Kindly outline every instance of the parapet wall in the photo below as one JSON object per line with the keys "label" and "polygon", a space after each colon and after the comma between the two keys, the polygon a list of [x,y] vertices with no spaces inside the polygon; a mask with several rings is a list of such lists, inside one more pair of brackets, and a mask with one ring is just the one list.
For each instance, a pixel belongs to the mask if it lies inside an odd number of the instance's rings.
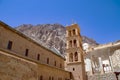
{"label": "parapet wall", "polygon": [[88,52],[95,50],[102,49],[110,47],[112,47],[120,45],[120,42],[112,42],[114,43],[102,44],[101,44],[97,46],[89,48],[87,51]]}

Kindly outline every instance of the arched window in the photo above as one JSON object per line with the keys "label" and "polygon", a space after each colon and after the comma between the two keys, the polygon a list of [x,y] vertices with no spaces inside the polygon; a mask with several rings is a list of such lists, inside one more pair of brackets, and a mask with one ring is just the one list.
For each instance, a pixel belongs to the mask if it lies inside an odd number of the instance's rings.
{"label": "arched window", "polygon": [[76,51],[74,55],[75,61],[78,61],[78,53]]}
{"label": "arched window", "polygon": [[77,47],[77,42],[78,41],[74,40],[74,47]]}
{"label": "arched window", "polygon": [[69,30],[68,35],[71,36],[71,31],[70,32]]}
{"label": "arched window", "polygon": [[51,77],[49,77],[49,80],[51,80]]}
{"label": "arched window", "polygon": [[73,35],[75,35],[75,29],[73,29]]}
{"label": "arched window", "polygon": [[43,76],[41,74],[40,79],[41,80],[43,80]]}
{"label": "arched window", "polygon": [[52,77],[52,80],[54,80],[54,77]]}
{"label": "arched window", "polygon": [[73,53],[70,53],[69,58],[69,62],[73,62]]}
{"label": "arched window", "polygon": [[69,46],[72,47],[72,41],[73,40],[69,41]]}

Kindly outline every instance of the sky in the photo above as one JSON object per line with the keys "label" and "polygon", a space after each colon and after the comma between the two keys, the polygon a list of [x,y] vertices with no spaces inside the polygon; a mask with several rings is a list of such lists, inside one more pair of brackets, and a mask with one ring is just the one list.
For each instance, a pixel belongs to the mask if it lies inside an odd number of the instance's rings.
{"label": "sky", "polygon": [[120,0],[0,0],[0,20],[13,27],[13,28],[18,26],[22,24],[31,24],[35,25],[38,24],[52,24],[57,23],[61,24],[65,26],[67,25],[71,25],[72,23],[76,23],[80,26],[81,34],[93,39],[97,42],[101,44],[109,43],[110,42],[114,42],[118,40],[120,40]]}

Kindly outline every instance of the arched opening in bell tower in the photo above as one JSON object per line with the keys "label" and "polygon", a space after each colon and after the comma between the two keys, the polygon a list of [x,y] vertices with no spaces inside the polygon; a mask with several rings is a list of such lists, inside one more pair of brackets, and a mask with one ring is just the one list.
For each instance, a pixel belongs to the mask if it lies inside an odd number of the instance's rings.
{"label": "arched opening in bell tower", "polygon": [[72,41],[74,42],[74,47],[77,47],[77,41],[76,40]]}
{"label": "arched opening in bell tower", "polygon": [[69,38],[71,35],[71,31],[69,31],[68,34]]}
{"label": "arched opening in bell tower", "polygon": [[78,53],[76,51],[74,55],[75,61],[78,61]]}
{"label": "arched opening in bell tower", "polygon": [[75,35],[76,31],[75,33],[75,29],[73,29],[73,35]]}
{"label": "arched opening in bell tower", "polygon": [[73,40],[69,41],[69,47],[72,47],[72,41]]}
{"label": "arched opening in bell tower", "polygon": [[73,62],[73,53],[70,53],[69,56],[69,62]]}

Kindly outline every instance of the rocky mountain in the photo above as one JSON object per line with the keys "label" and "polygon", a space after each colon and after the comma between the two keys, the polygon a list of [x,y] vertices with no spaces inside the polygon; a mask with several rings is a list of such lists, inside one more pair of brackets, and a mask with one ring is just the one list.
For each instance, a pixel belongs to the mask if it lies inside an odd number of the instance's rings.
{"label": "rocky mountain", "polygon": [[[57,50],[55,51],[62,53],[60,54],[64,54],[65,50],[65,44],[66,46],[65,41],[66,41],[65,36],[65,31],[66,31],[65,27],[60,24],[44,24],[40,25],[42,24],[34,25],[28,24],[25,24],[21,25],[17,27],[16,26],[16,30],[20,31],[21,32],[34,40],[40,44],[52,50]],[[82,36],[83,42],[83,43],[87,43],[91,46],[99,45],[98,44],[97,42],[92,39],[89,38],[85,36]]]}

